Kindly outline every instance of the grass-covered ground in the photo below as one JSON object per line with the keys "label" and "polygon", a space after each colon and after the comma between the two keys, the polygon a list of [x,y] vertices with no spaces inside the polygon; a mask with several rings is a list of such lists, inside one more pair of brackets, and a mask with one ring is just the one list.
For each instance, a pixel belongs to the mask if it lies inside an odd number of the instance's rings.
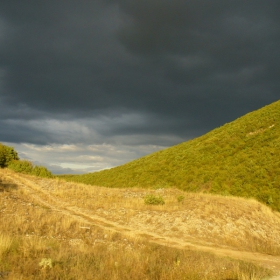
{"label": "grass-covered ground", "polygon": [[236,120],[195,139],[152,154],[118,167],[98,172],[74,176],[63,176],[68,180],[94,185],[123,188],[133,187],[150,188],[158,188],[173,187],[192,192],[207,192],[225,195],[231,195],[245,197],[252,197],[268,205],[272,208],[280,211],[280,100],[265,107],[250,113]]}
{"label": "grass-covered ground", "polygon": [[[266,259],[277,260],[279,255],[278,236],[280,224],[279,213],[275,212],[255,201],[202,194],[188,194],[182,199],[178,199],[183,193],[178,190],[161,190],[165,205],[145,205],[143,197],[147,194],[145,189],[114,189],[95,187],[53,179],[48,179],[20,174],[7,170],[0,170],[0,278],[13,280],[38,279],[43,280],[60,279],[71,280],[89,279],[112,280],[125,279],[170,280],[174,279],[197,280],[260,280],[272,273],[266,269],[243,259],[246,254],[251,254],[255,262],[273,269],[272,264]],[[184,242],[193,236],[194,242],[193,250],[184,246],[180,249],[174,247],[172,242],[166,246],[150,242],[151,232],[160,235],[159,242],[168,236],[174,240]],[[234,258],[214,254],[195,249],[200,242],[210,244],[212,253],[227,248],[236,253]],[[96,215],[107,220],[108,227],[89,218]],[[137,233],[139,229],[147,232],[146,237],[140,237]],[[122,233],[117,230],[124,226],[131,230]],[[233,230],[237,238],[230,238]],[[258,231],[252,230],[258,224]],[[150,191],[151,194],[159,192]],[[263,238],[258,238],[258,233]]]}

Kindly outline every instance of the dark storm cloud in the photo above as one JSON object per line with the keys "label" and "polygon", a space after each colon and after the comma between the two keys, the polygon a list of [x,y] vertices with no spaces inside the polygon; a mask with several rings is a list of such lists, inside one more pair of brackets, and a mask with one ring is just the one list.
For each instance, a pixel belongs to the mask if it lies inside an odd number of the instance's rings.
{"label": "dark storm cloud", "polygon": [[[275,79],[279,71],[278,63],[279,59],[278,51],[280,30],[279,19],[276,11],[280,8],[280,3],[276,1],[154,1],[120,1],[122,7],[129,19],[120,34],[123,44],[135,54],[144,56],[158,65],[169,84],[175,88],[175,99],[179,94],[179,99],[200,104],[202,107],[210,101],[215,99],[228,98],[228,104],[239,105],[243,98],[245,103],[249,97],[257,99],[254,106],[258,107],[266,96],[269,101],[278,98],[279,82]],[[214,111],[220,106],[219,102],[215,102]],[[200,108],[199,104],[196,104],[195,108]],[[171,100],[172,93],[168,96]],[[178,85],[183,85],[179,89]]]}
{"label": "dark storm cloud", "polygon": [[10,102],[20,101],[47,110],[65,110],[75,108],[80,111],[79,105],[88,108],[97,103],[102,106],[102,94],[105,93],[98,84],[102,77],[102,72],[106,71],[109,62],[108,53],[112,52],[112,34],[110,20],[114,21],[112,16],[106,20],[110,15],[110,10],[104,10],[97,0],[94,5],[83,5],[75,1],[66,5],[58,1],[49,1],[44,4],[32,5],[35,1],[8,1],[1,10],[2,14],[6,12],[3,17],[8,27],[4,36],[2,47],[1,63],[7,72],[5,83],[8,92],[13,94],[9,97]]}
{"label": "dark storm cloud", "polygon": [[137,0],[53,1],[10,0],[0,2],[0,140],[18,143],[23,142],[43,145],[47,143],[116,143],[125,142],[129,145],[150,143],[168,146],[201,134],[251,111],[279,99],[280,31],[279,0],[257,1],[191,0],[187,1],[173,0]]}

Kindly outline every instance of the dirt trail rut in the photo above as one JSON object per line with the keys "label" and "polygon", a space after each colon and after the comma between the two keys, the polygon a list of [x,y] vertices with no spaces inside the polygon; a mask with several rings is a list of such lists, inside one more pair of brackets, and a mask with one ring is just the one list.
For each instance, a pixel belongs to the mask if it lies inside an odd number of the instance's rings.
{"label": "dirt trail rut", "polygon": [[86,209],[82,209],[75,206],[72,206],[65,202],[57,199],[48,192],[42,189],[41,185],[34,185],[34,183],[25,178],[18,176],[5,175],[8,179],[19,187],[25,189],[29,193],[30,197],[38,203],[43,205],[55,211],[58,211],[65,215],[71,216],[73,218],[86,224],[100,227],[100,228],[116,232],[132,237],[138,237],[143,238],[146,240],[160,245],[182,249],[201,250],[199,251],[210,252],[220,256],[225,256],[237,259],[251,261],[268,268],[274,271],[278,275],[271,279],[275,280],[280,279],[280,256],[275,256],[252,252],[244,251],[238,251],[226,248],[198,245],[188,241],[177,238],[172,238],[160,235],[153,232],[145,231],[135,228],[124,226],[99,216],[87,213]]}

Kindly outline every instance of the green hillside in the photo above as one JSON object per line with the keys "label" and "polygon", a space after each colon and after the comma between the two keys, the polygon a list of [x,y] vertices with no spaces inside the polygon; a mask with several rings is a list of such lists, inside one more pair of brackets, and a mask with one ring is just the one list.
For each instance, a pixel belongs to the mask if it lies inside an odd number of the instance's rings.
{"label": "green hillside", "polygon": [[67,180],[82,182],[89,184],[111,187],[138,187],[151,188],[174,187],[187,191],[198,192],[208,192],[229,195],[248,197],[254,197],[280,211],[280,100],[256,111],[250,113],[236,120],[197,138],[149,155],[120,166],[111,169],[98,172],[75,176],[65,176]]}

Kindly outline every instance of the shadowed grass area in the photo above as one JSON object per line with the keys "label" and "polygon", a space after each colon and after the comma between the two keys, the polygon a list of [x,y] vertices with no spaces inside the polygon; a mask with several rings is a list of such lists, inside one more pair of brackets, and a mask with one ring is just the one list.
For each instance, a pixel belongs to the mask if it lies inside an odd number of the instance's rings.
{"label": "shadowed grass area", "polygon": [[280,100],[265,107],[250,113],[236,120],[195,139],[149,155],[121,166],[98,172],[81,175],[75,175],[63,176],[64,179],[94,185],[119,188],[139,187],[144,188],[158,188],[175,187],[185,191],[196,192],[208,192],[217,194],[256,198],[258,200],[268,205],[273,209],[280,210],[280,107]]}
{"label": "shadowed grass area", "polygon": [[9,183],[2,181],[1,177],[0,179],[0,192],[1,192],[5,190],[8,191],[6,190],[15,189],[17,188],[17,185],[15,184]]}

